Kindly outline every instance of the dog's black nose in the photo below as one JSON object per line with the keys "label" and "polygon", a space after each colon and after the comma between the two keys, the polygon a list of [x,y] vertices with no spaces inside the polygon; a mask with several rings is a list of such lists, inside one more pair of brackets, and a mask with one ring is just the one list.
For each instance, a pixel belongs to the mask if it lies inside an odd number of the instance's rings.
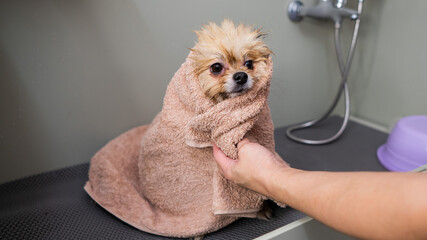
{"label": "dog's black nose", "polygon": [[248,75],[244,72],[238,72],[233,75],[233,79],[237,84],[242,85],[246,83],[248,78]]}

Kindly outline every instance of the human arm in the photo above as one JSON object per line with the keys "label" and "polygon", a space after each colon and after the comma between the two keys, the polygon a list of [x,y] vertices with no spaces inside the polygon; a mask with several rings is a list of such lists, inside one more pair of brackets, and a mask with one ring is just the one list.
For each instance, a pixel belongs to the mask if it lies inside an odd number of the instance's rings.
{"label": "human arm", "polygon": [[257,144],[245,139],[238,144],[238,160],[233,160],[227,157],[214,145],[214,155],[220,169],[224,176],[238,184],[285,203],[340,231],[359,238],[380,239],[427,239],[427,174],[413,173],[345,172],[337,172],[303,171],[289,167],[278,155]]}

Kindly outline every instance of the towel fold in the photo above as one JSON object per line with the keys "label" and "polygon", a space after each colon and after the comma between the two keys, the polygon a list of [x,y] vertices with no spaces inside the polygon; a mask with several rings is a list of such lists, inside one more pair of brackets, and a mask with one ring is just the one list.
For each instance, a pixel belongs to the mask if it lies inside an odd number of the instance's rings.
{"label": "towel fold", "polygon": [[272,69],[271,58],[267,64],[269,74],[257,80],[247,93],[233,98],[227,99],[217,104],[203,94],[195,75],[190,52],[185,62],[175,74],[167,89],[162,110],[154,119],[151,124],[132,129],[110,142],[92,158],[88,182],[84,188],[92,198],[108,211],[122,220],[141,230],[164,236],[189,237],[201,235],[214,231],[227,225],[240,217],[254,217],[261,208],[266,197],[237,185],[226,179],[220,174],[212,154],[211,142],[215,142],[230,158],[237,158],[237,143],[245,137],[249,137],[274,152],[274,143],[273,126],[268,105],[268,95]]}

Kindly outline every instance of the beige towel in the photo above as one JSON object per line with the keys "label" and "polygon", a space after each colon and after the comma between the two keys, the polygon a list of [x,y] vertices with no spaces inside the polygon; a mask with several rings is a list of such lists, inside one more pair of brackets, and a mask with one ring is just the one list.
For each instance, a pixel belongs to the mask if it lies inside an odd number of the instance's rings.
{"label": "beige towel", "polygon": [[110,142],[92,158],[89,173],[89,180],[84,188],[92,198],[108,211],[129,224],[143,231],[165,236],[186,237],[202,235],[223,227],[241,217],[254,217],[261,208],[266,197],[238,186],[227,180],[219,174],[212,152],[211,141],[215,142],[231,158],[237,158],[236,144],[246,135],[274,152],[273,126],[267,101],[272,70],[272,61],[268,60],[268,75],[258,80],[248,92],[240,96],[228,99],[216,104],[202,93],[194,73],[190,54],[186,61],[175,74],[167,89],[162,110],[155,118],[151,124],[132,129]]}

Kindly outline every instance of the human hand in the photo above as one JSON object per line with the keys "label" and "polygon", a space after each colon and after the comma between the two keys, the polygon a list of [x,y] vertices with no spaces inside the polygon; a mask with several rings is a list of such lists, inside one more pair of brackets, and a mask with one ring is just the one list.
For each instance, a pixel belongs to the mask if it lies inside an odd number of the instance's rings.
{"label": "human hand", "polygon": [[213,143],[213,151],[214,157],[219,167],[220,172],[228,179],[244,187],[248,188],[265,195],[270,196],[269,189],[270,183],[275,180],[280,171],[289,168],[288,166],[277,153],[269,151],[268,149],[257,143],[250,142],[247,138],[238,143],[238,159],[236,160],[229,158]]}

